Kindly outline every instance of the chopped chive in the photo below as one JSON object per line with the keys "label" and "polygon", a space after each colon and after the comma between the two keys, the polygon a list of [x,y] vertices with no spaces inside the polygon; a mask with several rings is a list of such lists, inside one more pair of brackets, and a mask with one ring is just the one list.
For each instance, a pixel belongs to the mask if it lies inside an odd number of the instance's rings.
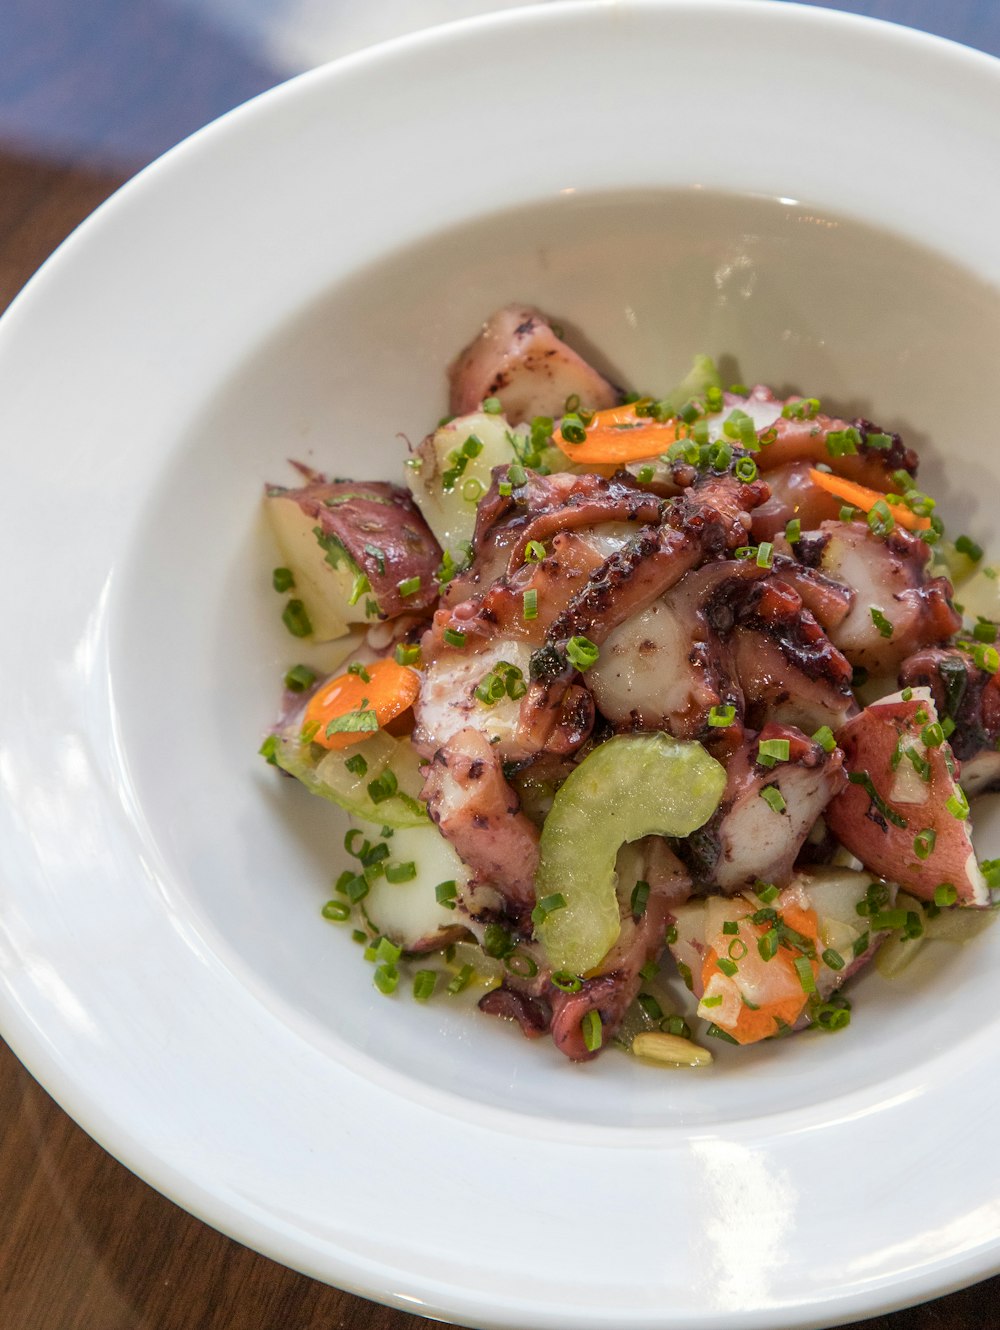
{"label": "chopped chive", "polygon": [[717,728],[724,728],[732,725],[736,717],[736,707],[732,704],[722,706],[713,706],[708,713],[707,722],[710,727]]}
{"label": "chopped chive", "polygon": [[438,976],[436,971],[429,969],[421,969],[414,974],[412,992],[415,999],[419,1001],[427,1001],[432,997],[436,988]]}
{"label": "chopped chive", "polygon": [[732,977],[736,975],[738,971],[738,965],[733,961],[726,958],[717,958],[716,963],[719,970],[728,977]]}
{"label": "chopped chive", "polygon": [[367,576],[362,571],[355,576],[350,595],[347,603],[352,606],[356,605],[363,595],[371,590],[370,582]]}
{"label": "chopped chive", "polygon": [[533,588],[529,588],[523,592],[522,599],[523,603],[522,618],[526,621],[535,620],[538,614],[537,589]]}
{"label": "chopped chive", "polygon": [[385,877],[388,882],[396,884],[412,880],[417,876],[417,868],[415,862],[407,861],[387,866],[385,870]]}
{"label": "chopped chive", "polygon": [[420,590],[421,582],[420,576],[415,576],[398,582],[397,587],[399,594],[402,598],[407,598],[413,596]]}
{"label": "chopped chive", "polygon": [[638,1004],[644,1015],[652,1021],[657,1022],[663,1019],[663,1011],[658,1001],[653,995],[646,993],[640,993],[637,998]]}
{"label": "chopped chive", "polygon": [[790,543],[795,543],[799,541],[801,537],[801,519],[795,518],[788,521],[785,528],[785,538]]}
{"label": "chopped chive", "polygon": [[988,646],[981,644],[976,644],[973,653],[974,661],[977,667],[987,673],[994,675],[1000,670],[1000,654],[994,646]]}
{"label": "chopped chive", "polygon": [[538,973],[538,966],[534,959],[526,951],[515,949],[503,957],[504,968],[514,976],[522,978],[534,978]]}
{"label": "chopped chive", "polygon": [[935,905],[942,908],[950,906],[956,903],[958,896],[957,890],[953,884],[949,883],[941,883],[935,888],[933,900]]}
{"label": "chopped chive", "polygon": [[928,828],[918,833],[913,842],[913,851],[917,858],[922,861],[927,859],[933,850],[936,842],[936,833],[934,829]]}
{"label": "chopped chive", "polygon": [[272,584],[273,588],[276,592],[283,593],[295,587],[294,576],[290,568],[284,567],[278,567],[273,569],[272,576]]}
{"label": "chopped chive", "polygon": [[600,653],[597,645],[584,636],[574,636],[569,639],[566,645],[566,654],[569,661],[574,667],[582,672],[592,667],[597,662]]}
{"label": "chopped chive", "polygon": [[557,892],[540,899],[531,912],[531,918],[534,925],[538,927],[543,925],[551,913],[565,907],[566,903],[564,896]]}
{"label": "chopped chive", "polygon": [[485,398],[482,404],[482,409],[485,414],[501,414],[503,409],[500,399],[495,396]]}
{"label": "chopped chive", "polygon": [[654,479],[655,473],[655,468],[651,465],[647,464],[639,467],[636,473],[636,480],[641,484],[648,484]]}
{"label": "chopped chive", "polygon": [[558,990],[568,993],[576,993],[582,989],[582,978],[565,971],[556,971],[550,977],[550,981]]}
{"label": "chopped chive", "polygon": [[464,964],[457,974],[451,979],[447,986],[447,992],[452,995],[456,995],[464,990],[468,985],[474,976],[475,972],[472,964]]}
{"label": "chopped chive", "polygon": [[377,989],[385,995],[392,995],[398,986],[399,974],[395,964],[378,965],[373,974],[373,982]]}
{"label": "chopped chive", "polygon": [[511,485],[515,487],[521,487],[526,483],[527,477],[526,472],[523,466],[516,462],[509,465],[507,473],[508,479]]}
{"label": "chopped chive", "polygon": [[298,693],[307,690],[315,681],[317,676],[309,667],[300,664],[291,668],[284,676],[284,687],[290,691]]}
{"label": "chopped chive", "polygon": [[501,959],[513,949],[514,945],[509,933],[503,926],[497,923],[490,923],[485,927],[482,943],[482,949],[489,956],[495,959]]}
{"label": "chopped chive", "polygon": [[450,628],[444,629],[443,636],[445,643],[456,648],[460,649],[464,647],[466,642],[466,634],[461,631]]}
{"label": "chopped chive", "polygon": [[853,426],[848,426],[844,431],[828,431],[826,438],[826,447],[830,456],[835,457],[847,456],[856,454],[861,441],[860,432]]}
{"label": "chopped chive", "polygon": [[854,959],[857,959],[867,951],[870,945],[870,933],[866,931],[856,938],[852,946],[852,954]]}
{"label": "chopped chive", "polygon": [[776,955],[779,944],[779,934],[777,928],[772,928],[758,938],[758,952],[763,960],[768,961]]}
{"label": "chopped chive", "polygon": [[454,909],[457,895],[457,884],[455,880],[450,880],[437,884],[435,888],[435,898],[438,904],[450,909]]}
{"label": "chopped chive", "polygon": [[258,750],[258,754],[264,757],[270,765],[277,765],[276,758],[279,741],[276,735],[272,734],[266,737]]}
{"label": "chopped chive", "polygon": [[840,507],[839,514],[839,520],[843,522],[852,522],[859,510],[854,506],[845,504]]}
{"label": "chopped chive", "polygon": [[756,556],[756,562],[757,566],[765,568],[771,568],[773,561],[773,544],[769,542],[761,542],[758,546]]}
{"label": "chopped chive", "polygon": [[843,956],[837,951],[831,948],[828,948],[823,951],[822,956],[823,963],[831,970],[838,971],[844,968],[845,962]]}
{"label": "chopped chive", "polygon": [[994,890],[1000,887],[1000,859],[985,859],[980,864],[980,868],[983,874],[989,889]]}
{"label": "chopped chive", "polygon": [[944,741],[945,737],[943,729],[939,722],[934,722],[925,726],[921,732],[921,740],[926,746],[931,748],[940,746]]}
{"label": "chopped chive", "polygon": [[730,941],[727,951],[730,960],[735,961],[740,961],[746,956],[748,949],[746,944],[741,937],[736,937]]}
{"label": "chopped chive", "polygon": [[757,465],[752,458],[741,458],[736,464],[734,468],[734,473],[737,479],[745,483],[749,483],[755,480],[758,474],[758,470]]}
{"label": "chopped chive", "polygon": [[803,991],[807,993],[812,993],[816,991],[815,978],[810,960],[802,956],[795,958],[793,962]]}
{"label": "chopped chive", "polygon": [[398,643],[395,648],[394,655],[396,662],[401,665],[411,667],[419,663],[421,655],[421,650],[419,645],[414,645]]}
{"label": "chopped chive", "polygon": [[955,541],[955,547],[956,551],[965,555],[973,562],[977,562],[981,560],[983,556],[983,548],[966,535],[959,535]]}
{"label": "chopped chive", "polygon": [[546,557],[546,552],[544,544],[535,540],[530,540],[525,548],[525,562],[539,562]]}
{"label": "chopped chive", "polygon": [[955,795],[951,796],[946,803],[946,807],[949,813],[959,821],[965,821],[969,815],[969,806],[967,798],[960,786],[956,786],[956,791]]}
{"label": "chopped chive", "polygon": [[872,533],[879,537],[883,537],[889,534],[894,530],[896,523],[888,505],[885,500],[879,499],[872,506],[867,515],[867,524]]}
{"label": "chopped chive", "polygon": [[737,935],[739,930],[739,925],[737,921],[724,921],[722,925],[722,933],[725,935]]}
{"label": "chopped chive", "polygon": [[311,622],[303,602],[297,598],[288,601],[282,614],[282,621],[287,629],[293,636],[302,638],[310,635],[313,630]]}
{"label": "chopped chive", "polygon": [[882,637],[888,639],[892,637],[894,629],[892,624],[879,607],[871,606],[870,611],[871,618],[873,623]]}
{"label": "chopped chive", "polygon": [[361,777],[367,774],[368,764],[364,756],[360,753],[357,753],[345,760],[345,767],[351,774]]}
{"label": "chopped chive", "polygon": [[760,795],[774,812],[779,814],[784,812],[786,808],[786,803],[780,791],[776,785],[768,785],[761,789]]}
{"label": "chopped chive", "polygon": [[365,683],[371,683],[371,677],[365,666],[359,662],[352,662],[347,668],[347,673],[352,674],[358,677]]}
{"label": "chopped chive", "polygon": [[790,755],[790,741],[785,739],[761,740],[758,745],[758,752],[757,761],[759,765],[772,766],[779,762],[788,762]]}
{"label": "chopped chive", "polygon": [[780,894],[780,890],[775,884],[764,884],[756,888],[756,894],[760,900],[766,905],[771,903]]}
{"label": "chopped chive", "polygon": [[367,792],[372,802],[377,805],[391,798],[398,791],[398,781],[392,769],[387,769],[367,785]]}
{"label": "chopped chive", "polygon": [[327,919],[339,922],[344,922],[351,916],[351,905],[344,901],[339,901],[334,899],[326,902],[322,908],[322,916]]}
{"label": "chopped chive", "polygon": [[640,968],[639,975],[642,980],[647,982],[653,979],[656,975],[658,971],[658,965],[655,959],[649,961]]}
{"label": "chopped chive", "polygon": [[580,444],[586,441],[587,434],[580,416],[575,413],[568,413],[562,418],[561,433],[564,441],[571,444]]}
{"label": "chopped chive", "polygon": [[715,995],[707,997],[703,997],[701,1001],[702,1006],[710,1008],[722,1005],[723,999],[722,995]]}
{"label": "chopped chive", "polygon": [[997,638],[997,625],[987,620],[980,619],[973,629],[973,638],[977,641],[987,643],[995,643]]}
{"label": "chopped chive", "polygon": [[600,1015],[595,1009],[586,1013],[581,1022],[581,1029],[585,1046],[589,1052],[597,1052],[603,1044],[603,1029]]}
{"label": "chopped chive", "polygon": [[[705,1031],[706,1035],[734,1045],[738,1044],[738,1041],[730,1034],[722,1029],[714,1023],[709,1023]],[[709,1005],[706,1000],[702,1005]]]}
{"label": "chopped chive", "polygon": [[633,918],[639,918],[644,915],[647,905],[650,892],[649,883],[643,880],[638,880],[635,885],[632,892],[630,905]]}
{"label": "chopped chive", "polygon": [[835,1032],[847,1027],[850,1023],[851,1013],[848,1005],[840,1006],[834,1003],[822,1003],[817,1005],[812,1014],[813,1021],[822,1030],[828,1032]]}
{"label": "chopped chive", "polygon": [[812,736],[813,741],[821,746],[825,752],[829,753],[833,752],[836,747],[836,740],[832,731],[829,726],[823,725]]}

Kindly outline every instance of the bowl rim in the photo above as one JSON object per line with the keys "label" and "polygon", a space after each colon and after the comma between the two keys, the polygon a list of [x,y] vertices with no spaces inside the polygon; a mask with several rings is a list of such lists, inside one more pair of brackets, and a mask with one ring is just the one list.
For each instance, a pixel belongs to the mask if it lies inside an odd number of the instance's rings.
{"label": "bowl rim", "polygon": [[[429,47],[437,47],[524,24],[561,26],[581,15],[611,9],[638,13],[668,11],[743,17],[753,11],[821,28],[830,22],[846,30],[892,30],[892,40],[929,52],[949,48],[952,57],[987,69],[1000,85],[1000,64],[992,56],[881,20],[777,0],[633,0],[619,5],[610,0],[569,0],[557,6],[532,6],[468,18],[391,40],[298,75],[200,130],[137,174],[89,217],[26,284],[0,322],[0,362],[16,337],[25,311],[86,254],[91,238],[141,191],[169,186],[171,171],[185,171],[194,154],[213,154],[231,131],[268,115],[272,106],[297,99],[355,70],[364,70]],[[319,1278],[335,1279],[340,1286],[404,1309],[448,1316],[498,1316],[488,1323],[507,1326],[528,1324],[560,1325],[559,1313],[545,1312],[513,1298],[505,1310],[479,1299],[432,1302],[398,1291],[400,1274],[389,1264],[377,1265],[358,1278],[356,1264],[323,1263],[285,1233],[278,1239],[259,1226],[235,1211],[221,1217],[218,1198],[201,1190],[196,1180],[151,1154],[141,1139],[131,1135],[102,1103],[81,1103],[78,1088],[47,1044],[43,1031],[32,1027],[2,991],[4,1025],[20,1058],[86,1130],[137,1172],[200,1218],[245,1242]],[[999,1268],[995,1252],[988,1261],[976,1254],[944,1271],[929,1269],[893,1291],[887,1300],[882,1292],[837,1303],[836,1317],[901,1306],[962,1285]],[[744,1325],[804,1325],[803,1309],[814,1326],[822,1323],[809,1308],[773,1309]],[[655,1324],[635,1318],[628,1325]],[[716,1324],[733,1324],[728,1314]]]}

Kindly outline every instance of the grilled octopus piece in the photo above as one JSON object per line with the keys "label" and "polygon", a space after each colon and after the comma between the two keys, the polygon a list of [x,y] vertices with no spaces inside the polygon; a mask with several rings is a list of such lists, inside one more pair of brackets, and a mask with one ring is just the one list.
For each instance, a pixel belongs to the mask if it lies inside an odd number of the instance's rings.
{"label": "grilled octopus piece", "polygon": [[538,862],[538,829],[520,810],[517,796],[505,780],[498,755],[478,729],[469,727],[456,734],[434,755],[426,775],[421,797],[427,802],[428,813],[476,877],[493,886],[499,892],[511,917],[523,922],[535,904],[534,880]]}
{"label": "grilled octopus piece", "polygon": [[536,416],[562,416],[568,397],[577,396],[582,407],[592,410],[610,407],[619,400],[619,391],[562,340],[545,317],[532,307],[513,303],[496,312],[483,326],[477,337],[463,350],[449,368],[451,414],[464,415],[476,409],[487,397],[498,397],[511,424],[516,424]]}
{"label": "grilled octopus piece", "polygon": [[[552,1036],[557,1048],[573,1061],[588,1060],[597,1054],[586,1047],[582,1027],[583,1018],[593,1010],[600,1015],[603,1045],[610,1041],[642,985],[640,970],[649,962],[658,962],[665,947],[666,929],[672,921],[672,910],[688,899],[692,883],[686,870],[661,838],[650,837],[636,846],[619,861],[620,894],[622,922],[618,940],[602,961],[597,973],[584,979],[578,993],[569,994],[556,990],[552,997]],[[644,911],[637,919],[631,912],[631,892],[640,875],[651,887]]]}
{"label": "grilled octopus piece", "polygon": [[[674,910],[689,898],[691,879],[661,837],[651,837],[622,849],[618,863],[622,922],[620,936],[595,973],[583,979],[578,992],[568,994],[552,983],[550,972],[543,968],[531,979],[508,976],[501,985],[483,997],[478,1005],[482,1011],[516,1021],[527,1038],[537,1038],[550,1030],[556,1046],[571,1060],[586,1061],[597,1055],[586,1047],[582,1027],[583,1018],[592,1010],[600,1014],[603,1045],[610,1041],[641,986],[640,970],[648,963],[658,961],[665,947],[666,932]],[[651,887],[643,912],[636,917],[631,912],[631,892],[640,877]]]}
{"label": "grilled octopus piece", "polygon": [[[829,802],[847,784],[840,750],[829,752],[794,727],[769,724],[757,735],[750,736],[729,760],[727,786],[718,810],[711,820],[682,845],[680,852],[696,880],[719,887],[730,894],[750,885],[757,879],[783,886],[790,881],[796,859],[811,828]],[[760,760],[760,743],[771,739],[789,742],[789,760],[768,766]],[[777,789],[786,806],[777,809],[760,797],[766,788]]]}
{"label": "grilled octopus piece", "polygon": [[853,590],[853,604],[841,621],[829,625],[830,638],[854,666],[863,667],[876,676],[895,672],[906,657],[922,647],[945,642],[961,627],[961,619],[951,603],[952,587],[945,577],[929,577],[930,548],[916,535],[898,526],[885,537],[877,537],[862,523],[824,522],[817,532],[808,532],[794,545],[799,561]]}
{"label": "grilled octopus piece", "polygon": [[904,661],[900,669],[899,680],[901,688],[925,686],[929,688],[941,719],[949,718],[956,724],[949,741],[954,754],[961,764],[961,784],[966,793],[971,796],[1000,787],[1000,752],[996,749],[1000,734],[1000,675],[992,675],[977,666],[972,655],[958,647],[935,647],[919,651]]}

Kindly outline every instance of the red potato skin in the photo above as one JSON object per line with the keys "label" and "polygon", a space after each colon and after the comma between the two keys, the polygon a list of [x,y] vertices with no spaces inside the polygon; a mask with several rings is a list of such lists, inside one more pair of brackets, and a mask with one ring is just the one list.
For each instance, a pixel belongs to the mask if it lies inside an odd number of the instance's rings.
{"label": "red potato skin", "polygon": [[[268,493],[295,500],[305,514],[315,522],[325,536],[337,539],[358,568],[367,576],[382,619],[429,610],[439,596],[435,575],[443,553],[408,492],[399,486],[381,481],[358,482],[330,480],[296,463],[309,482],[299,489],[268,488]],[[420,579],[416,593],[403,598],[399,585],[415,577]]]}
{"label": "red potato skin", "polygon": [[[948,882],[956,888],[960,905],[987,905],[989,894],[973,855],[968,819],[959,819],[947,807],[947,801],[958,794],[958,785],[948,766],[958,767],[947,743],[925,749],[931,772],[926,803],[916,804],[890,798],[897,777],[891,763],[901,738],[919,741],[923,728],[938,718],[929,690],[920,689],[906,702],[900,695],[875,703],[840,727],[836,736],[848,773],[867,774],[885,807],[906,825],[898,826],[881,812],[862,784],[852,783],[830,803],[824,816],[830,829],[843,846],[859,858],[869,871],[895,882],[919,899],[933,900],[936,887]],[[914,850],[914,838],[924,830],[932,830],[937,838],[926,860],[919,859]]]}

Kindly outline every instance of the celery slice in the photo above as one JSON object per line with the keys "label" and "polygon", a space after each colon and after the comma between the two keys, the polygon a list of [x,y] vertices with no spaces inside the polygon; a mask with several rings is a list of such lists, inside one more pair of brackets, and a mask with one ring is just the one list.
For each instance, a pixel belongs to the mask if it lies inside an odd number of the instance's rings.
{"label": "celery slice", "polygon": [[696,742],[681,742],[663,733],[615,736],[592,751],[571,774],[557,794],[542,831],[536,889],[539,898],[558,891],[565,897],[565,907],[551,913],[538,931],[553,969],[581,975],[597,966],[618,937],[620,922],[614,861],[622,844],[653,834],[684,837],[703,825],[717,809],[726,784],[726,770]]}
{"label": "celery slice", "polygon": [[708,388],[721,388],[721,382],[718,370],[713,360],[707,355],[699,354],[694,357],[692,367],[684,378],[663,398],[675,412],[681,410],[687,402],[694,398],[703,398]]}

